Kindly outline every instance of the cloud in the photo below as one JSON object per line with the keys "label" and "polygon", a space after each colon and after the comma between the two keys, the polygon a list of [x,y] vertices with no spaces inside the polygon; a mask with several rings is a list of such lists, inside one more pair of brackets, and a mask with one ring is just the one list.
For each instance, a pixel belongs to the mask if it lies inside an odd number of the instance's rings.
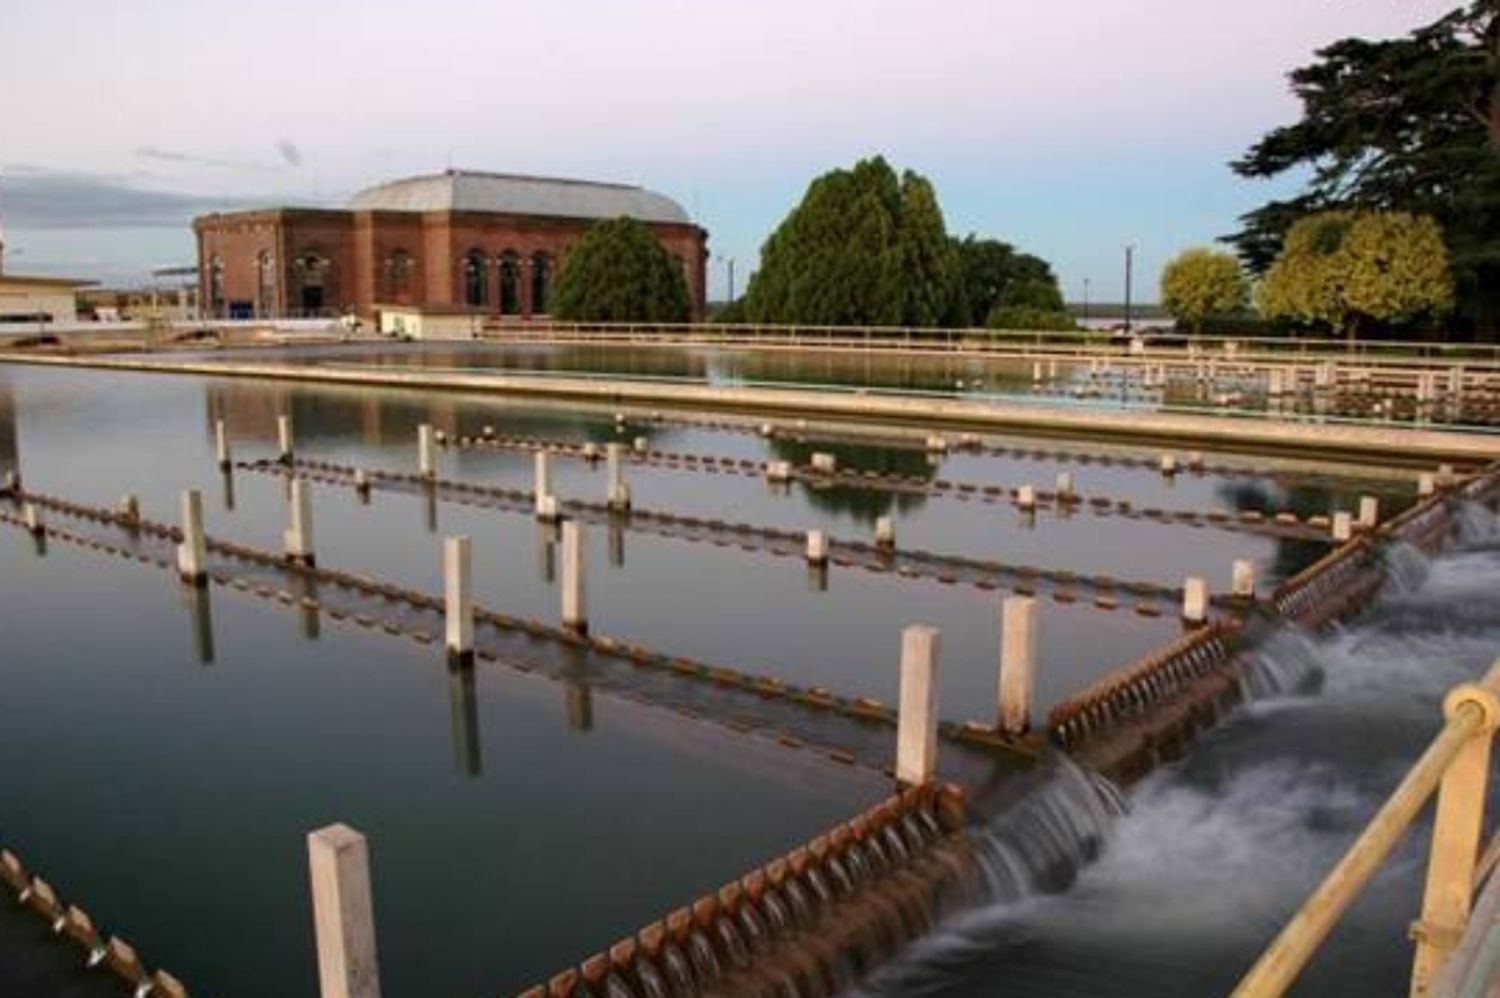
{"label": "cloud", "polygon": [[253,199],[218,197],[188,192],[141,189],[110,176],[29,168],[24,170],[9,170],[0,179],[0,216],[8,226],[18,229],[91,229],[185,227],[194,215],[212,211],[241,209],[264,202]]}

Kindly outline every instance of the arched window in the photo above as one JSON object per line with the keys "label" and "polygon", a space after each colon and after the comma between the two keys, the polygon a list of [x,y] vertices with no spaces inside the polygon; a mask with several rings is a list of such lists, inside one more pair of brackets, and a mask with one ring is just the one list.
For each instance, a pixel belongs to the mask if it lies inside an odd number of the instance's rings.
{"label": "arched window", "polygon": [[299,254],[293,261],[293,274],[297,290],[295,300],[301,315],[305,317],[319,316],[330,303],[331,261],[316,251],[307,251]]}
{"label": "arched window", "polygon": [[258,316],[262,318],[272,317],[275,309],[276,283],[274,260],[269,251],[262,251],[256,256],[257,290],[256,308]]}
{"label": "arched window", "polygon": [[465,255],[463,266],[464,288],[464,300],[468,306],[477,308],[485,306],[487,299],[487,258],[480,250],[471,250]]}
{"label": "arched window", "polygon": [[507,251],[500,257],[500,312],[505,315],[517,315],[520,309],[520,258],[513,252]]}
{"label": "arched window", "polygon": [[531,259],[532,279],[531,311],[533,315],[545,315],[549,313],[549,295],[551,275],[551,260],[547,253],[539,251],[533,254]]}
{"label": "arched window", "polygon": [[209,301],[211,313],[216,316],[222,316],[224,301],[224,262],[220,256],[216,255],[211,258],[209,270]]}
{"label": "arched window", "polygon": [[411,255],[403,249],[397,249],[392,252],[384,262],[385,282],[383,290],[386,298],[395,304],[408,304],[413,263]]}

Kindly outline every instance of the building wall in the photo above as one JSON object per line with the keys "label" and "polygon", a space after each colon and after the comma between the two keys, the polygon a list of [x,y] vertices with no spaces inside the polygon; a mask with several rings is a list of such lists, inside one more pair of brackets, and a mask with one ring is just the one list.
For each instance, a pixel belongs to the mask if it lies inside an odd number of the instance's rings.
{"label": "building wall", "polygon": [[[334,315],[349,311],[371,318],[380,304],[468,307],[471,253],[482,301],[475,309],[489,315],[527,319],[546,313],[534,294],[534,275],[539,265],[546,267],[549,297],[563,260],[593,220],[477,213],[356,212],[286,209],[205,216],[193,222],[199,243],[200,285],[206,316],[259,316],[259,254],[269,254],[275,268],[274,316]],[[649,224],[668,253],[682,260],[695,320],[703,317],[706,299],[707,233],[692,224]],[[502,281],[507,259],[514,262],[514,300],[501,301]],[[222,261],[222,296],[216,308],[212,293],[215,257]],[[319,294],[303,294],[312,285],[322,288]]]}
{"label": "building wall", "polygon": [[14,317],[13,321],[46,314],[52,323],[72,323],[77,321],[76,292],[71,288],[60,288],[43,284],[30,285],[23,280],[0,279],[0,322],[6,321],[6,317]]}

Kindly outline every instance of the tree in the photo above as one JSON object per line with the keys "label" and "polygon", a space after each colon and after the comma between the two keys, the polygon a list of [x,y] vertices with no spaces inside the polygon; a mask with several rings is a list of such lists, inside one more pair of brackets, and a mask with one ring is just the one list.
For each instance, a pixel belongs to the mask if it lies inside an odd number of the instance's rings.
{"label": "tree", "polygon": [[957,288],[952,296],[952,310],[947,320],[950,325],[963,326],[985,322],[997,305],[1027,306],[1060,312],[1064,310],[1062,295],[1051,267],[1045,260],[1030,254],[1017,252],[1011,244],[995,239],[981,239],[972,234],[961,240],[953,239],[953,246],[957,259]]}
{"label": "tree", "polygon": [[1500,6],[1495,0],[1471,0],[1470,4],[1405,37],[1380,41],[1345,39],[1320,50],[1317,62],[1290,73],[1292,89],[1303,105],[1301,121],[1272,131],[1231,166],[1243,177],[1268,178],[1303,169],[1311,173],[1306,189],[1291,199],[1272,202],[1242,217],[1243,229],[1229,238],[1252,271],[1262,274],[1276,258],[1292,224],[1309,214],[1334,209],[1393,211],[1432,216],[1444,234],[1456,281],[1459,314],[1468,328],[1493,336],[1500,324],[1500,122]]}
{"label": "tree", "polygon": [[1260,308],[1267,315],[1311,325],[1322,324],[1353,339],[1360,326],[1371,322],[1396,323],[1441,316],[1453,306],[1453,286],[1441,233],[1433,219],[1408,214],[1335,211],[1308,216],[1289,228],[1282,252],[1268,271],[1259,288]]}
{"label": "tree", "polygon": [[1195,334],[1200,333],[1205,319],[1212,315],[1220,315],[1241,310],[1248,304],[1248,284],[1239,262],[1232,254],[1200,247],[1185,250],[1166,265],[1161,278],[1161,297],[1163,305],[1179,321],[1187,324]]}
{"label": "tree", "polygon": [[690,300],[681,264],[668,254],[644,224],[628,216],[594,223],[565,259],[556,284],[554,310],[559,318],[570,321],[683,323],[690,319]]}
{"label": "tree", "polygon": [[760,264],[745,295],[745,312],[750,321],[821,325],[936,325],[949,313],[956,275],[956,260],[935,193],[928,181],[910,170],[899,176],[882,157],[859,161],[852,169],[831,171],[813,180],[803,198],[762,247]]}

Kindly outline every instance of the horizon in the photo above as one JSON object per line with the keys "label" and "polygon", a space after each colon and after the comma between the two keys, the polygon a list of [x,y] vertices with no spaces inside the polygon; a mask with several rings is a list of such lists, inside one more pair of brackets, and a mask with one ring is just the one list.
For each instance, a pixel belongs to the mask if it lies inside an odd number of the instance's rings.
{"label": "horizon", "polygon": [[[892,0],[871,0],[855,20],[835,0],[772,0],[748,9],[667,0],[581,0],[566,11],[458,0],[430,4],[415,21],[404,5],[336,0],[314,9],[268,0],[242,28],[243,9],[215,0],[184,9],[154,0],[123,10],[92,0],[67,6],[19,0],[0,45],[0,110],[11,125],[0,167],[0,211],[7,271],[78,276],[129,287],[154,268],[194,262],[190,217],[219,208],[280,205],[337,206],[359,189],[405,176],[459,169],[634,184],[670,196],[709,232],[711,300],[727,297],[727,258],[735,259],[736,293],[743,293],[762,244],[816,176],[876,153],[933,181],[951,234],[1001,239],[1051,262],[1069,301],[1123,299],[1123,247],[1136,245],[1136,300],[1155,301],[1160,267],[1176,252],[1232,232],[1239,215],[1298,184],[1242,181],[1226,165],[1269,129],[1295,119],[1298,107],[1284,76],[1338,37],[1390,37],[1437,18],[1454,4],[1378,2],[1345,8],[1277,0],[1248,9],[1207,10],[1186,0],[1147,0],[1125,12],[1101,0],[1068,0],[1041,12],[954,0],[914,21]],[[419,56],[396,64],[420,71],[393,77],[379,57],[397,44]],[[236,46],[201,45],[236,22]],[[278,26],[294,22],[302,45],[286,45]]]}

